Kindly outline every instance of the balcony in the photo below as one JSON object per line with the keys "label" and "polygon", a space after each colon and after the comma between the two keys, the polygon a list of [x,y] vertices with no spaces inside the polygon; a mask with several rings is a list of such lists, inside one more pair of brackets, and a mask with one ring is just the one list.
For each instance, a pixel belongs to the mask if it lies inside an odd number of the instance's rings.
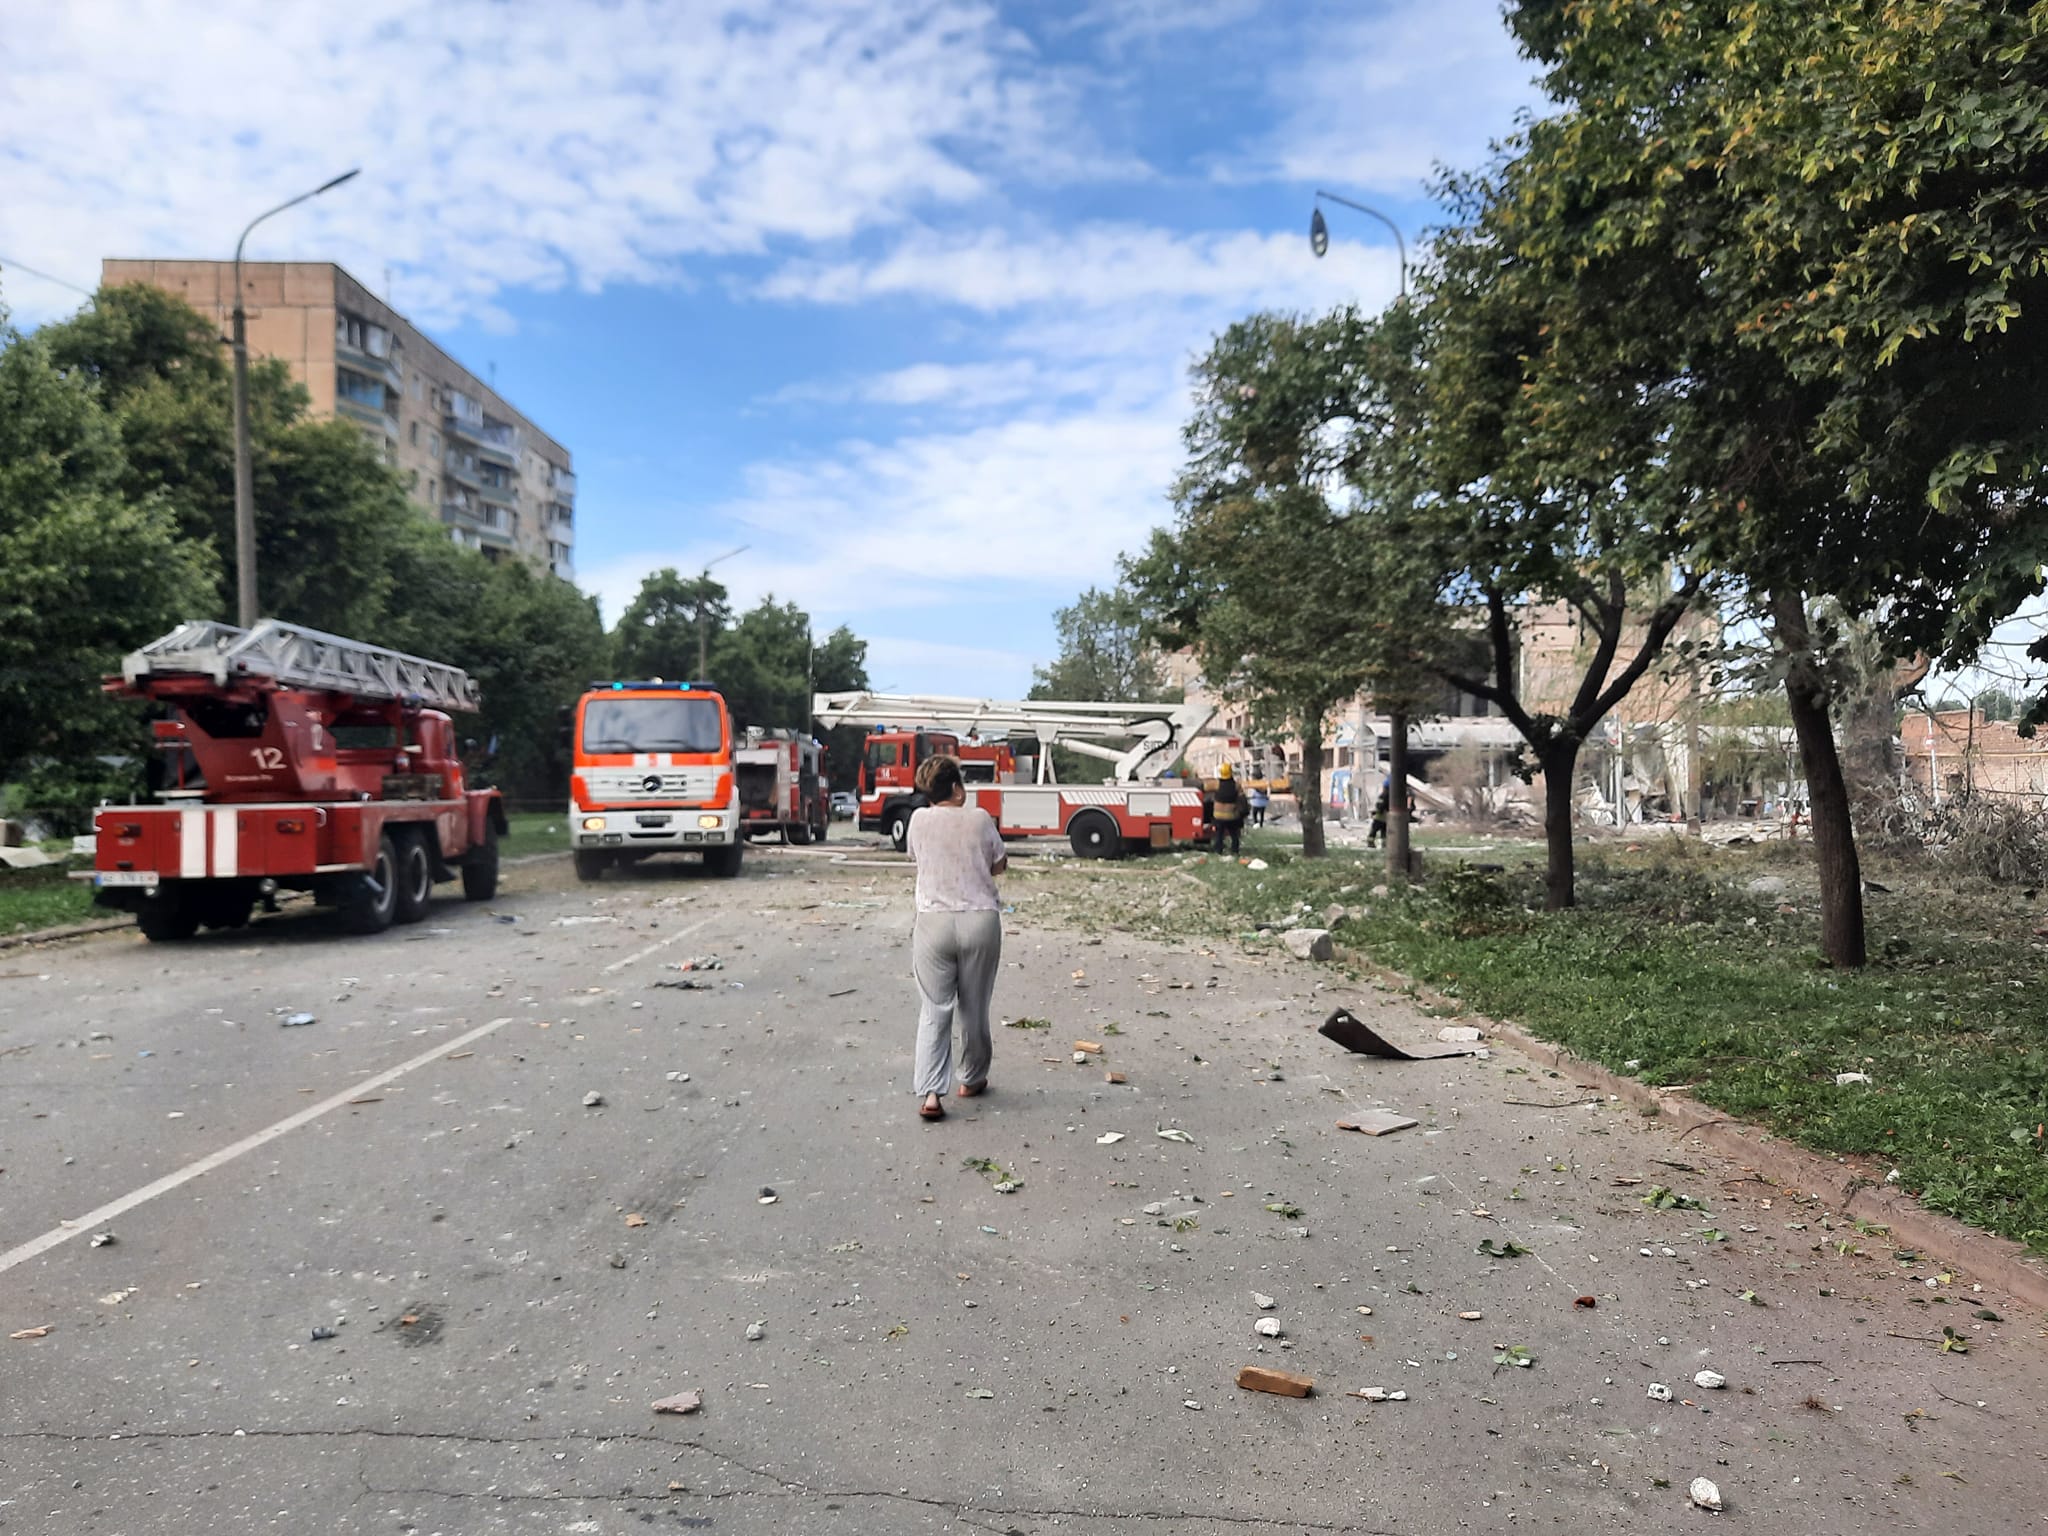
{"label": "balcony", "polygon": [[403,393],[403,372],[391,358],[381,358],[337,339],[335,352],[337,364],[388,384],[393,389]]}
{"label": "balcony", "polygon": [[566,504],[573,503],[576,490],[576,478],[574,472],[560,466],[551,466],[549,484],[557,499]]}
{"label": "balcony", "polygon": [[474,490],[480,490],[483,483],[477,468],[464,457],[452,451],[446,455],[445,464],[446,475],[450,480]]}
{"label": "balcony", "polygon": [[471,507],[452,502],[443,504],[441,521],[459,536],[459,541],[478,547],[488,546],[508,549],[513,547],[514,539],[508,521],[492,509]]}
{"label": "balcony", "polygon": [[518,494],[515,486],[494,484],[487,480],[479,480],[477,487],[477,495],[485,502],[495,506],[514,509],[518,507]]}
{"label": "balcony", "polygon": [[491,464],[507,470],[516,472],[518,465],[516,444],[508,447],[500,443],[487,440],[479,440],[474,445],[474,450],[479,462]]}
{"label": "balcony", "polygon": [[549,540],[566,548],[573,548],[575,535],[573,522],[565,519],[552,518],[544,526],[544,536]]}
{"label": "balcony", "polygon": [[474,448],[485,448],[491,446],[481,422],[472,422],[454,414],[447,414],[444,418],[444,433],[449,439],[463,442]]}

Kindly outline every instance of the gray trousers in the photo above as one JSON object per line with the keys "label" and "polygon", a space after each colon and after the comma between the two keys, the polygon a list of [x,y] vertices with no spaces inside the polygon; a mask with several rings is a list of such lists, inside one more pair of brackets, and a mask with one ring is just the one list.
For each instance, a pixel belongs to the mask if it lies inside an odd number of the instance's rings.
{"label": "gray trousers", "polygon": [[992,1056],[989,1009],[1002,951],[1000,915],[996,911],[920,912],[915,917],[911,963],[921,1002],[915,1054],[914,1084],[917,1095],[945,1094],[951,1085],[953,1025],[957,1016],[961,1038],[960,1084],[976,1088],[986,1081]]}

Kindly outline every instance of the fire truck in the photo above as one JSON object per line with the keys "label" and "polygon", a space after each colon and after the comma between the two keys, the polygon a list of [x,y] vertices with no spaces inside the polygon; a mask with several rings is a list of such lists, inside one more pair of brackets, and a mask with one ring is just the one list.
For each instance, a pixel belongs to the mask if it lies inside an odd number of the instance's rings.
{"label": "fire truck", "polygon": [[778,835],[785,841],[803,845],[826,840],[829,821],[828,789],[824,779],[824,749],[818,741],[793,731],[750,728],[732,758],[742,834],[750,839]]}
{"label": "fire truck", "polygon": [[[960,757],[969,800],[991,813],[1005,838],[1064,836],[1079,857],[1115,858],[1135,849],[1168,847],[1198,841],[1204,832],[1201,788],[1162,781],[1214,716],[1214,706],[1201,703],[1142,705],[1040,701],[1003,702],[970,698],[847,692],[815,695],[813,713],[824,726],[869,725],[860,776],[860,827],[885,833],[898,850],[905,848],[910,814],[926,802],[913,782],[918,765],[936,754]],[[1095,786],[1057,783],[1050,750],[1056,745],[1114,765],[1113,775]]]}
{"label": "fire truck", "polygon": [[709,873],[728,878],[739,875],[744,846],[737,801],[731,718],[724,698],[712,682],[650,680],[594,682],[574,707],[572,728],[571,835],[575,872],[585,882],[600,879],[607,868],[637,863],[658,853],[700,853]]}
{"label": "fire truck", "polygon": [[498,883],[498,837],[507,821],[496,789],[470,789],[448,712],[478,708],[477,686],[461,669],[272,620],[247,629],[209,621],[192,621],[125,658],[121,675],[105,681],[108,693],[158,703],[166,717],[154,721],[156,803],[97,809],[93,880],[97,904],[131,912],[150,941],[188,939],[200,928],[242,928],[258,902],[281,888],[310,891],[358,933],[421,919],[437,882],[459,877],[468,900],[490,900]]}

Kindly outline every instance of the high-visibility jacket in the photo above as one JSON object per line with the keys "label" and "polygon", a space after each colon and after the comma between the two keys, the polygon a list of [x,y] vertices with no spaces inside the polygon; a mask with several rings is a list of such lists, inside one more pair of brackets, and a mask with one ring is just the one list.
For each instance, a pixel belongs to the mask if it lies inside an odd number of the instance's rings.
{"label": "high-visibility jacket", "polygon": [[1213,796],[1212,820],[1221,823],[1229,823],[1243,819],[1246,807],[1242,790],[1234,779],[1220,780]]}

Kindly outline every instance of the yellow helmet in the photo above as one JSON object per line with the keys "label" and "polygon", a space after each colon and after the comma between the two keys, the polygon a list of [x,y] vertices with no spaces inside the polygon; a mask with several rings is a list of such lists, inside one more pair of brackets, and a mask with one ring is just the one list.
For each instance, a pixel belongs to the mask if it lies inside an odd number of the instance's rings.
{"label": "yellow helmet", "polygon": [[1232,766],[1229,762],[1223,762],[1218,769],[1218,775],[1219,779],[1231,779],[1234,772]]}

